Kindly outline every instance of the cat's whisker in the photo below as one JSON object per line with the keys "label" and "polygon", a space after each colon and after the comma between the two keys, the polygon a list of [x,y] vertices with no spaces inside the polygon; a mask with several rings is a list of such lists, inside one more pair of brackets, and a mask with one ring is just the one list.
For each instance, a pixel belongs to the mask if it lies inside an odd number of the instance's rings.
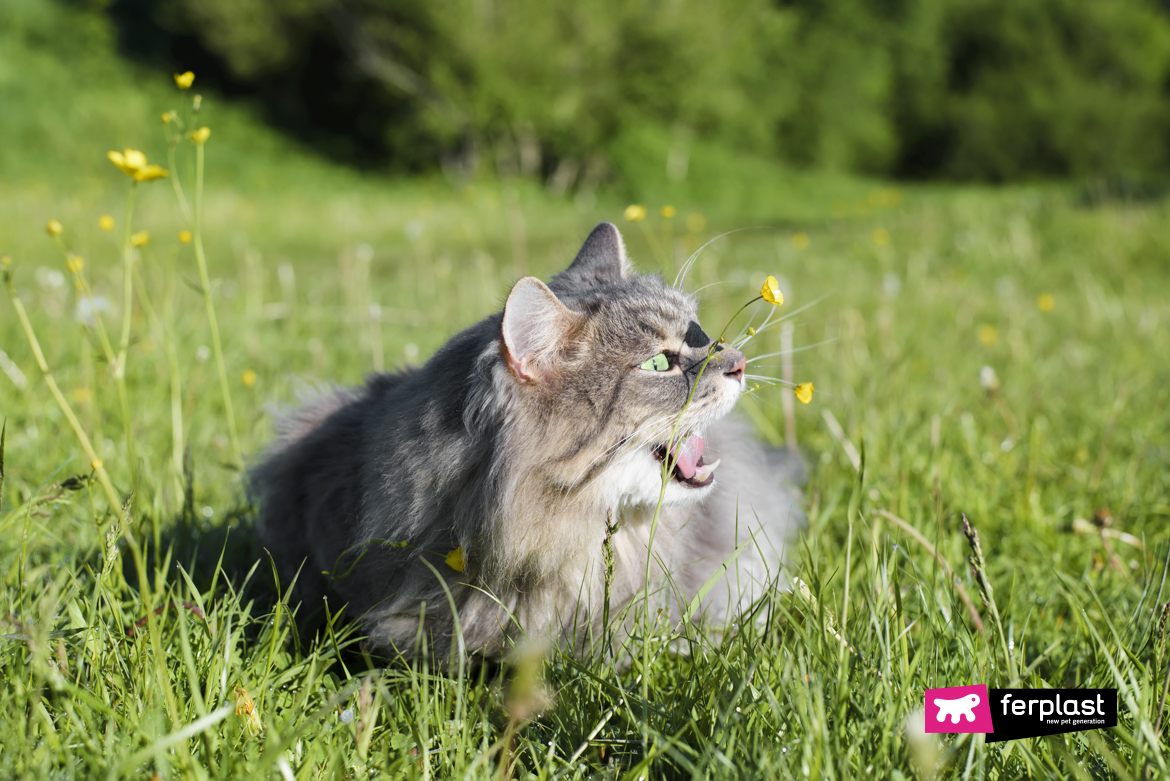
{"label": "cat's whisker", "polygon": [[815,348],[835,341],[835,339],[830,339],[796,348],[760,355],[747,360],[746,363],[749,365],[757,361],[777,356],[794,354]]}
{"label": "cat's whisker", "polygon": [[764,375],[759,375],[745,374],[745,379],[750,379],[771,384],[786,384],[794,387],[796,383],[790,383],[784,380]]}
{"label": "cat's whisker", "polygon": [[[775,327],[776,325],[784,322],[818,303],[828,297],[828,293],[817,298],[805,305],[796,309],[773,321],[756,329],[757,336],[765,330]],[[750,342],[750,335],[748,339]]]}
{"label": "cat's whisker", "polygon": [[686,275],[697,260],[700,255],[709,245],[726,236],[743,231],[764,228],[767,226],[750,226],[729,231],[715,236],[700,247],[690,256],[680,269],[674,282],[674,287],[681,288],[682,283],[685,279]]}
{"label": "cat's whisker", "polygon": [[732,341],[733,346],[738,348],[750,341],[751,337],[757,334],[762,330],[767,328],[772,316],[777,310],[776,306],[769,305],[766,316],[760,326],[754,329],[754,333],[752,333],[752,322],[759,307],[758,305],[753,311],[751,317],[746,325]]}
{"label": "cat's whisker", "polygon": [[700,292],[708,288],[719,285],[734,284],[729,280],[720,280],[722,281],[713,282],[703,286],[693,291],[692,291],[691,295],[697,296]]}

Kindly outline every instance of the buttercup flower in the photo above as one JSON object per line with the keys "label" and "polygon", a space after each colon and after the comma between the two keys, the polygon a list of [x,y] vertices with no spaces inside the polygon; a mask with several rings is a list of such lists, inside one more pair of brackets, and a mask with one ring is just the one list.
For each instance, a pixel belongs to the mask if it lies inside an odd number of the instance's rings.
{"label": "buttercup flower", "polygon": [[1040,295],[1037,300],[1037,305],[1040,311],[1046,313],[1053,311],[1055,304],[1055,298],[1050,294],[1045,293]]}
{"label": "buttercup flower", "polygon": [[115,226],[115,220],[109,215],[104,215],[98,219],[98,224],[102,231],[111,232]]}
{"label": "buttercup flower", "polygon": [[798,250],[805,250],[809,245],[810,239],[807,233],[803,232],[797,232],[792,237],[791,241],[793,246]]}
{"label": "buttercup flower", "polygon": [[146,182],[165,177],[169,175],[168,171],[160,166],[153,164],[148,164],[145,154],[140,151],[126,148],[122,153],[111,151],[107,154],[108,159],[124,173],[136,182]]}
{"label": "buttercup flower", "polygon": [[668,219],[672,219],[677,213],[676,208],[670,205],[666,205],[661,208],[660,213],[663,218]]}
{"label": "buttercup flower", "polygon": [[814,390],[813,383],[799,383],[794,390],[794,394],[799,401],[804,404],[810,404]]}
{"label": "buttercup flower", "polygon": [[70,255],[67,261],[67,267],[69,271],[75,274],[80,272],[84,267],[84,258],[77,255]]}
{"label": "buttercup flower", "polygon": [[92,466],[95,471],[99,470],[103,467],[103,463],[100,459],[96,459],[92,462]]}
{"label": "buttercup flower", "polygon": [[988,346],[995,344],[998,339],[998,330],[994,325],[984,324],[978,328],[977,335],[978,339],[983,345]]}
{"label": "buttercup flower", "polygon": [[236,686],[233,690],[235,701],[235,715],[242,717],[244,722],[244,729],[250,737],[258,737],[263,731],[263,725],[260,719],[259,713],[254,701],[246,689]]}
{"label": "buttercup flower", "polygon": [[890,243],[890,232],[884,228],[879,228],[874,230],[872,237],[874,243],[878,246],[884,246]]}
{"label": "buttercup flower", "polygon": [[187,89],[191,87],[195,78],[194,72],[188,71],[181,74],[174,74],[174,79],[177,86],[181,89]]}
{"label": "buttercup flower", "polygon": [[257,380],[257,375],[255,371],[251,369],[246,369],[241,376],[241,382],[246,388],[250,388],[254,386]]}
{"label": "buttercup flower", "polygon": [[184,244],[187,244],[191,242],[193,238],[192,233],[188,230],[181,230],[178,235],[179,241]]}
{"label": "buttercup flower", "polygon": [[129,149],[125,149],[123,152],[111,151],[107,154],[108,159],[126,175],[132,176],[147,164],[146,157],[143,153],[137,150]]}
{"label": "buttercup flower", "polygon": [[464,551],[461,547],[453,550],[448,553],[445,559],[445,563],[452,569],[459,572],[465,571],[466,561]]}
{"label": "buttercup flower", "polygon": [[211,130],[207,127],[202,127],[197,130],[191,132],[190,135],[191,140],[200,145],[206,142],[210,135]]}
{"label": "buttercup flower", "polygon": [[643,220],[647,214],[647,210],[645,206],[640,204],[632,204],[625,209],[624,213],[624,217],[631,222],[638,222]]}
{"label": "buttercup flower", "polygon": [[130,242],[133,247],[145,247],[149,241],[149,232],[145,231],[140,231],[131,235]]}
{"label": "buttercup flower", "polygon": [[779,288],[777,279],[773,276],[769,275],[766,279],[760,291],[763,298],[771,304],[778,306],[783,304],[783,295]]}
{"label": "buttercup flower", "polygon": [[51,219],[46,224],[45,228],[47,233],[52,237],[59,236],[63,231],[63,226],[57,219]]}
{"label": "buttercup flower", "polygon": [[146,182],[169,176],[169,172],[156,164],[148,164],[132,176],[136,182]]}

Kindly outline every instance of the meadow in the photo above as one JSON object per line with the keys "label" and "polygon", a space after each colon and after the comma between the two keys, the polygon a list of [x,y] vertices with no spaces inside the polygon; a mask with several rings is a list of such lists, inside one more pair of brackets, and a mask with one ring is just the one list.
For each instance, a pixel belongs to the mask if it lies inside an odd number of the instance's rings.
{"label": "meadow", "polygon": [[[179,88],[165,76],[99,56],[72,64],[11,39],[0,64],[5,148],[0,155],[0,251],[8,294],[0,296],[0,413],[5,422],[0,492],[0,773],[7,777],[358,778],[1049,778],[1141,778],[1170,776],[1166,708],[1170,537],[1170,237],[1165,200],[1116,197],[1108,187],[1059,184],[989,188],[903,184],[787,171],[728,157],[710,189],[619,186],[553,196],[537,181],[487,176],[399,180],[332,165],[270,130],[241,106]],[[770,618],[718,636],[692,624],[651,626],[629,667],[557,654],[439,670],[370,656],[342,613],[317,638],[303,638],[256,539],[241,467],[259,456],[272,434],[273,414],[315,383],[357,384],[369,372],[420,363],[459,329],[499,309],[513,280],[556,273],[599,219],[618,223],[637,267],[671,277],[702,246],[685,286],[700,291],[705,326],[719,328],[771,273],[779,278],[792,326],[794,377],[817,387],[810,405],[795,404],[792,430],[808,462],[807,525],[786,575],[798,584],[759,605]],[[1118,727],[990,745],[980,736],[922,734],[923,689],[977,683],[1001,687],[1118,688]],[[783,445],[788,389],[764,382],[739,405],[763,439]],[[172,175],[134,185],[106,156],[136,148]],[[756,356],[782,350],[779,330],[753,341]],[[752,365],[779,377],[780,357]],[[975,553],[964,515],[982,543]]]}

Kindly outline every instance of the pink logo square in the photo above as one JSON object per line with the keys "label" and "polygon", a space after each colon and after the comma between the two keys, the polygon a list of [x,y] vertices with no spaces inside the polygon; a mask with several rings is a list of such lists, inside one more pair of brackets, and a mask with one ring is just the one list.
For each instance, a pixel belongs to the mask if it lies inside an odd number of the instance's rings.
{"label": "pink logo square", "polygon": [[994,729],[990,709],[986,684],[930,689],[925,691],[925,732],[930,733],[993,733]]}

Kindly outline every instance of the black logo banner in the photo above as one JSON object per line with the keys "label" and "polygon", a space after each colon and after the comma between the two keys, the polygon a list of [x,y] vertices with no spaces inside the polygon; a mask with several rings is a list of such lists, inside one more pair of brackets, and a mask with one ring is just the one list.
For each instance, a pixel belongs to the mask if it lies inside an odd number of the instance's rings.
{"label": "black logo banner", "polygon": [[993,742],[1111,727],[1117,725],[1117,689],[988,689],[990,710],[995,732],[986,735],[986,742]]}

